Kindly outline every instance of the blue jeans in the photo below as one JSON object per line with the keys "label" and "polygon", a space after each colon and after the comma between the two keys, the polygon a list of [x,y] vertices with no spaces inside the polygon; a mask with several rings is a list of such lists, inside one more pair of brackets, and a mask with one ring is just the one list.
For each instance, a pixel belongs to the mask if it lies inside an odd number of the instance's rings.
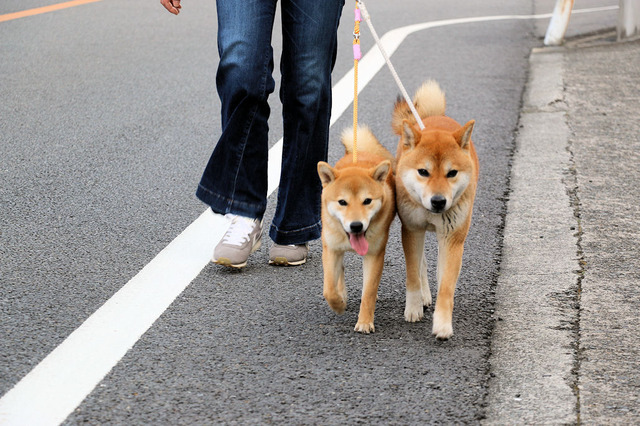
{"label": "blue jeans", "polygon": [[[274,64],[271,40],[277,0],[217,0],[219,64],[216,79],[217,90],[221,100],[222,133],[202,176],[196,195],[216,213],[231,213],[261,219],[266,211],[267,194],[268,120],[270,110],[267,100],[276,87],[272,75]],[[317,162],[327,158],[329,125],[331,109],[331,74],[336,58],[338,25],[344,0],[282,0],[283,53],[280,66],[282,78],[280,96],[283,107],[283,155],[276,210],[269,232],[271,239],[279,244],[299,244],[321,237],[320,210],[321,185],[317,172]]]}

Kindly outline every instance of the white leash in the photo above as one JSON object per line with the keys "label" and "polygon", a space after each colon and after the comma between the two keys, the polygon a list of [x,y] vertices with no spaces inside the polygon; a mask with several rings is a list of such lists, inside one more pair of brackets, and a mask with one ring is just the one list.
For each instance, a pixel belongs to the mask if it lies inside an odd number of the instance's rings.
{"label": "white leash", "polygon": [[404,87],[380,40],[376,31],[372,24],[370,16],[363,1],[361,0],[356,0],[362,12],[363,17],[367,24],[373,36],[380,51],[383,56],[392,75],[396,83],[413,114],[416,119],[416,122],[422,131],[425,127],[412,101]]}

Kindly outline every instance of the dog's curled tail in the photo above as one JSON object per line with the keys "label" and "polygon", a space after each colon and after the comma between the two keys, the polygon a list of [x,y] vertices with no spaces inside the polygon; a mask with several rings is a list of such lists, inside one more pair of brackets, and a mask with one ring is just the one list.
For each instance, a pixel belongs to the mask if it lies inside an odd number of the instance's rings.
{"label": "dog's curled tail", "polygon": [[[446,104],[445,95],[437,82],[433,80],[428,80],[419,88],[414,96],[413,102],[418,113],[422,119],[432,116],[445,115]],[[407,103],[403,98],[399,97],[395,104],[392,116],[392,128],[397,135],[401,135],[402,131],[403,121],[406,120],[413,125],[416,124],[416,120]]]}
{"label": "dog's curled tail", "polygon": [[[392,160],[394,157],[379,141],[368,127],[364,125],[358,125],[357,130],[357,149],[358,153],[366,152],[385,158]],[[341,137],[342,144],[344,145],[346,154],[350,154],[353,153],[353,127],[350,127],[343,130]]]}

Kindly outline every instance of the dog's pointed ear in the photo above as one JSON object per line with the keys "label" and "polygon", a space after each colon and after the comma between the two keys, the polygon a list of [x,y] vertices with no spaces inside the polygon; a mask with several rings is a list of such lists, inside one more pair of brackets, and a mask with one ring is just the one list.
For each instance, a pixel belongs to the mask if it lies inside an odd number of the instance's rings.
{"label": "dog's pointed ear", "polygon": [[323,187],[325,187],[336,179],[336,174],[334,169],[327,163],[323,161],[319,161],[317,165],[317,170]]}
{"label": "dog's pointed ear", "polygon": [[403,130],[401,135],[405,149],[410,149],[414,147],[419,142],[421,137],[421,133],[415,129],[415,128],[406,118],[403,122]]}
{"label": "dog's pointed ear", "polygon": [[391,162],[388,160],[384,160],[376,166],[374,168],[370,169],[371,177],[378,182],[382,183],[386,180],[389,173],[391,169]]}
{"label": "dog's pointed ear", "polygon": [[464,126],[453,133],[453,136],[459,144],[461,148],[466,149],[468,148],[469,142],[471,138],[472,131],[476,120],[471,120],[464,125]]}

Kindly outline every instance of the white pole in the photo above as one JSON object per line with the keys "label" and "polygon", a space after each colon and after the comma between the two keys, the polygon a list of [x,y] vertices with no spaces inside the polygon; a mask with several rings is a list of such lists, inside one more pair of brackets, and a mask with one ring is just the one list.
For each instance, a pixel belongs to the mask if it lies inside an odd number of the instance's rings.
{"label": "white pole", "polygon": [[620,0],[619,4],[619,8],[617,30],[617,37],[618,41],[623,40],[635,39],[640,37],[640,2],[637,0]]}
{"label": "white pole", "polygon": [[[568,26],[569,20],[573,6],[574,0],[557,0],[550,23],[545,36],[544,43],[547,46],[554,46],[561,45]],[[636,0],[628,0],[631,1],[638,1]]]}

